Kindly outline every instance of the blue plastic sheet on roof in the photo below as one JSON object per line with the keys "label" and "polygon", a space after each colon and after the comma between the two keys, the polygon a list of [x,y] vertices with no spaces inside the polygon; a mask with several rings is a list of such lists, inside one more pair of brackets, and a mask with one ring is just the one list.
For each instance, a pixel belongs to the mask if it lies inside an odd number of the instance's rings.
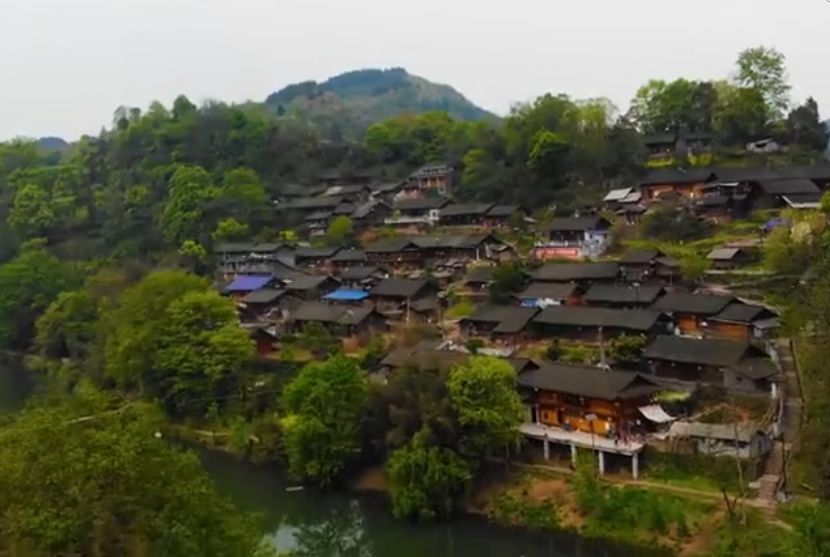
{"label": "blue plastic sheet on roof", "polygon": [[340,289],[330,293],[324,297],[325,300],[340,301],[360,301],[369,297],[369,294],[363,290]]}
{"label": "blue plastic sheet on roof", "polygon": [[225,292],[249,292],[261,289],[268,285],[273,279],[271,276],[254,275],[242,275],[236,277],[229,285],[225,287]]}
{"label": "blue plastic sheet on roof", "polygon": [[770,220],[761,227],[766,233],[776,228],[783,226],[788,226],[791,224],[789,219],[782,217],[778,217]]}

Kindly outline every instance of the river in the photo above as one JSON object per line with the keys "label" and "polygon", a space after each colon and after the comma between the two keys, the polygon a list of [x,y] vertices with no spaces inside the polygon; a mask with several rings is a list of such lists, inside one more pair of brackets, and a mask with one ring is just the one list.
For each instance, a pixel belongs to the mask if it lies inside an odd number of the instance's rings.
{"label": "river", "polygon": [[[281,469],[275,466],[241,464],[234,457],[222,453],[199,450],[202,462],[221,492],[230,498],[241,509],[255,512],[261,517],[265,536],[271,539],[278,549],[294,551],[300,557],[600,557],[658,556],[664,553],[588,540],[566,533],[536,533],[494,526],[477,517],[465,517],[443,524],[419,525],[393,519],[387,500],[382,497],[337,492],[324,493],[311,489],[287,492],[290,483]],[[20,367],[0,362],[0,412],[18,410],[35,387],[30,375]]]}

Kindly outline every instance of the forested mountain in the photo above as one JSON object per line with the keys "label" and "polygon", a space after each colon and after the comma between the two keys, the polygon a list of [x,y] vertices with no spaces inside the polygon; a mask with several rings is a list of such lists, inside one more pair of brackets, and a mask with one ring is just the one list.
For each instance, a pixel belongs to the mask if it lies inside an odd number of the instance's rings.
{"label": "forested mountain", "polygon": [[347,72],[331,78],[323,82],[307,81],[289,85],[269,96],[264,102],[278,114],[295,117],[312,124],[328,139],[359,138],[372,123],[404,113],[422,113],[432,111],[442,111],[457,119],[468,120],[497,119],[494,115],[475,105],[452,87],[432,82],[420,77],[412,75],[402,68],[393,68],[388,70],[370,69]]}

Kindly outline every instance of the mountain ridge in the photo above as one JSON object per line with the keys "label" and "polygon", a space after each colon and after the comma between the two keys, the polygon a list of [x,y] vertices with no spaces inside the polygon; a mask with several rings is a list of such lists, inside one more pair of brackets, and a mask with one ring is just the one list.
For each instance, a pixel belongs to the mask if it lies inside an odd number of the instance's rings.
{"label": "mountain ridge", "polygon": [[288,116],[307,121],[322,131],[325,135],[336,138],[358,138],[372,123],[407,113],[420,113],[434,111],[447,111],[453,118],[474,121],[499,119],[496,115],[476,105],[451,86],[433,82],[398,67],[385,69],[364,69],[345,72],[329,78],[322,82],[311,80],[290,84],[271,94],[265,99],[264,104],[281,116]]}

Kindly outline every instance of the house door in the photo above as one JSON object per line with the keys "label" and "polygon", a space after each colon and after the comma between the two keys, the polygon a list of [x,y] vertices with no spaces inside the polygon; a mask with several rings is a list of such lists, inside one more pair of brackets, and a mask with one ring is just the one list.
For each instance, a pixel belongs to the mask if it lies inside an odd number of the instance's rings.
{"label": "house door", "polygon": [[535,424],[539,423],[538,409],[538,405],[534,405],[530,407],[530,413],[531,423]]}

